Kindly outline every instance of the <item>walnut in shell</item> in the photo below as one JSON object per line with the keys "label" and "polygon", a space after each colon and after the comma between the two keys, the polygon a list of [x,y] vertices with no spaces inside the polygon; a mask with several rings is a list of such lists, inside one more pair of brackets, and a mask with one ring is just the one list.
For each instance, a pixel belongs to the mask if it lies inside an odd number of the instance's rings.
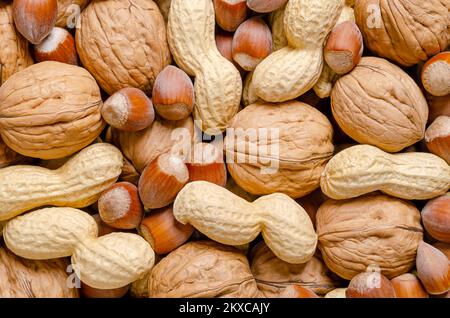
{"label": "walnut in shell", "polygon": [[248,106],[236,115],[231,122],[225,140],[225,144],[228,168],[231,175],[238,185],[247,192],[257,195],[271,194],[277,192],[284,193],[294,198],[302,197],[318,188],[320,176],[327,161],[331,158],[334,148],[332,142],[333,129],[328,119],[316,109],[302,102],[292,101],[274,104],[259,102]]}
{"label": "walnut in shell", "polygon": [[206,298],[217,297],[242,297],[246,298],[257,297],[259,294],[256,283],[250,270],[247,258],[236,248],[219,244],[211,241],[198,241],[186,243],[161,260],[150,272],[148,292],[150,297],[155,298],[167,297],[171,298],[198,297]]}
{"label": "walnut in shell", "polygon": [[152,0],[93,0],[82,12],[80,20],[80,26],[76,33],[76,46],[80,59],[84,66],[96,79],[101,87],[110,95],[119,90],[126,87],[137,87],[150,95],[154,81],[159,72],[170,63],[171,59],[166,37],[166,28],[160,10]]}
{"label": "walnut in shell", "polygon": [[410,66],[426,60],[439,52],[444,51],[450,42],[450,13],[450,2],[446,0],[361,0],[356,2],[354,9],[357,24],[362,32],[366,46],[381,57],[385,57],[405,66]]}
{"label": "walnut in shell", "polygon": [[370,144],[389,152],[397,152],[423,139],[429,111],[425,98],[417,84],[400,68],[384,59],[373,57],[363,57],[357,67],[350,73],[340,78],[334,87],[331,95],[333,115],[342,130],[348,135],[361,144]]}
{"label": "walnut in shell", "polygon": [[0,247],[0,298],[78,298],[79,294],[77,288],[70,288],[69,283],[76,283],[75,275],[73,280],[69,277],[70,273],[67,272],[69,263],[67,259],[62,258],[58,259],[41,261],[29,260],[16,256],[4,247]]}
{"label": "walnut in shell", "polygon": [[87,146],[98,137],[105,125],[100,113],[102,102],[99,88],[93,77],[84,68],[57,62],[43,62],[31,66],[11,76],[0,88],[0,131],[2,139],[10,148],[19,153],[26,156],[44,159],[52,159],[66,157]]}
{"label": "walnut in shell", "polygon": [[84,9],[91,0],[58,0],[58,9],[56,25],[57,27],[68,28],[72,28],[76,27],[81,11]]}
{"label": "walnut in shell", "polygon": [[420,212],[414,205],[406,201],[385,195],[375,193],[348,200],[329,200],[322,204],[317,213],[317,231],[319,238],[319,248],[326,264],[333,272],[346,279],[350,280],[356,275],[369,269],[380,270],[382,274],[390,278],[406,273],[414,266],[417,248],[424,235],[420,221]]}

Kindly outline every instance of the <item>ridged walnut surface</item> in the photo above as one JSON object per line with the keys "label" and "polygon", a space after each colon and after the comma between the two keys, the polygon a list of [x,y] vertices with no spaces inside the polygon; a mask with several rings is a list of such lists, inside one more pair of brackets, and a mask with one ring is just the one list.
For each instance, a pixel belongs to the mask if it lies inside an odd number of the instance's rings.
{"label": "ridged walnut surface", "polygon": [[25,39],[16,31],[12,14],[12,6],[10,3],[0,2],[0,41],[1,45],[0,56],[0,86],[13,74],[33,64],[33,60],[28,49],[28,41]]}
{"label": "ridged walnut surface", "polygon": [[98,234],[98,228],[94,218],[87,213],[83,211],[72,208],[45,208],[14,218],[7,223],[3,231],[4,235],[4,240],[8,248],[17,255],[28,259],[43,260],[71,256],[74,251],[76,246],[84,240],[91,238],[96,238]]}
{"label": "ridged walnut surface", "polygon": [[317,231],[319,238],[319,248],[326,264],[333,272],[346,279],[351,279],[356,275],[367,270],[370,266],[374,270],[379,270],[389,278],[395,277],[409,271],[414,265],[418,245],[422,238],[422,229],[420,221],[420,213],[414,205],[408,202],[381,194],[374,194],[354,199],[342,201],[328,200],[319,208],[316,218]]}
{"label": "ridged walnut surface", "polygon": [[445,0],[361,0],[355,3],[355,14],[358,25],[362,32],[367,47],[378,55],[392,60],[404,66],[410,66],[426,60],[439,52],[444,51],[450,42],[450,1]]}
{"label": "ridged walnut surface", "polygon": [[170,63],[170,55],[166,38],[166,29],[163,18],[156,4],[150,0],[94,0],[82,11],[80,27],[76,32],[76,46],[80,59],[84,66],[96,79],[101,87],[110,95],[125,87],[137,87],[150,95],[155,78],[161,70]]}
{"label": "ridged walnut surface", "polygon": [[105,125],[100,113],[102,102],[99,88],[93,77],[84,69],[80,67],[57,62],[43,62],[31,66],[11,76],[0,88],[0,132],[3,140],[10,148],[23,155],[44,159],[54,159],[68,156],[85,147],[98,137]]}
{"label": "ridged walnut surface", "polygon": [[121,172],[123,161],[122,153],[112,145],[104,143],[98,143],[85,148],[57,170],[50,170],[42,167],[21,165],[8,167],[0,169],[0,220],[7,220],[30,209],[46,205],[77,207],[85,207],[97,201],[100,194],[117,180]]}
{"label": "ridged walnut surface", "polygon": [[[331,158],[334,148],[332,142],[333,129],[328,119],[316,109],[304,103],[293,101],[277,104],[272,104],[261,102],[248,106],[236,115],[230,123],[230,128],[235,129],[235,134],[230,130],[225,138],[225,142],[228,170],[237,184],[245,190],[253,194],[260,195],[278,192],[284,193],[294,198],[302,197],[318,188],[321,174],[327,161]],[[263,134],[255,136],[259,129],[267,130],[267,139]],[[254,137],[248,138],[244,135],[239,135],[239,129],[243,129],[250,137],[253,133]],[[279,131],[279,137],[274,134],[275,130]],[[276,168],[272,171],[268,170],[271,166]],[[275,153],[278,147],[279,154]]]}
{"label": "ridged walnut surface", "polygon": [[423,139],[429,111],[426,100],[420,89],[411,77],[400,68],[384,59],[373,57],[363,57],[360,62],[352,72],[339,79],[333,89],[331,97],[333,115],[339,125],[345,133],[360,143],[374,145],[386,151],[397,152]]}
{"label": "ridged walnut surface", "polygon": [[372,146],[366,145],[358,145],[346,149],[337,154],[327,164],[321,178],[321,188],[323,193],[329,197],[337,200],[355,197],[378,190],[396,197],[405,199],[426,200],[445,194],[450,189],[450,167],[444,160],[432,154],[412,152],[392,155]]}
{"label": "ridged walnut surface", "polygon": [[58,12],[57,17],[56,26],[64,28],[74,28],[77,21],[78,16],[77,14],[81,12],[91,0],[58,0]]}
{"label": "ridged walnut surface", "polygon": [[287,40],[289,45],[271,54],[258,65],[254,72],[253,81],[256,93],[261,99],[271,102],[281,102],[293,99],[303,94],[313,87],[319,78],[323,67],[323,46],[326,38],[338,19],[344,5],[344,0],[319,0],[315,1],[305,0],[291,0],[287,3],[284,15],[284,27]]}
{"label": "ridged walnut surface", "polygon": [[105,235],[96,239],[92,238],[82,241],[77,247],[72,257],[72,264],[79,269],[81,281],[92,287],[100,289],[111,289],[123,287],[141,278],[153,267],[155,259],[155,255],[151,247],[141,236],[131,233],[123,233],[117,232]]}
{"label": "ridged walnut surface", "polygon": [[287,287],[291,285],[300,285],[310,289],[320,295],[325,294],[339,286],[337,282],[332,280],[330,277],[331,272],[319,258],[315,257],[311,258],[306,264],[291,264],[283,261],[275,256],[271,250],[267,246],[264,242],[261,242],[255,246],[251,253],[250,260],[251,270],[258,285],[258,287],[265,297],[276,297]]}
{"label": "ridged walnut surface", "polygon": [[277,193],[261,197],[251,203],[237,196],[223,187],[204,181],[196,181],[188,184],[179,192],[173,206],[173,212],[176,219],[183,224],[189,223],[202,233],[214,240],[221,243],[235,246],[250,243],[261,233],[266,243],[276,256],[287,262],[297,264],[307,262],[313,255],[316,247],[317,237],[310,219],[305,210],[292,199],[286,195]]}
{"label": "ridged walnut surface", "polygon": [[247,258],[238,250],[233,247],[226,246],[210,241],[199,241],[186,243],[161,260],[151,271],[149,279],[149,296],[155,298],[168,297],[172,298],[185,297],[193,298],[202,297],[223,297],[227,298],[238,297],[250,298],[259,296],[259,292],[257,288],[256,283],[250,270]]}
{"label": "ridged walnut surface", "polygon": [[71,281],[66,271],[69,264],[66,259],[61,259],[42,261],[38,261],[28,260],[18,257],[3,247],[0,247],[0,298],[79,298],[78,290],[67,286],[68,281]]}
{"label": "ridged walnut surface", "polygon": [[168,22],[168,39],[170,48],[176,62],[184,71],[195,78],[195,98],[194,119],[202,121],[198,126],[211,135],[225,130],[229,121],[237,113],[240,103],[242,88],[242,82],[239,72],[234,65],[222,56],[217,49],[215,41],[215,19],[213,2],[209,0],[197,0],[193,1],[179,0],[172,0]]}

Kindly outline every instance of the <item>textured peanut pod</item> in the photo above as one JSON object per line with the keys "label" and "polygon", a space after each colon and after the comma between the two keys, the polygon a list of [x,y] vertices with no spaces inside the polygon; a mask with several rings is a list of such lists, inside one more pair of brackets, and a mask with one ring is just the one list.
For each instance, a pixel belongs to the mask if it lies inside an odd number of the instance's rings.
{"label": "textured peanut pod", "polygon": [[[221,55],[216,46],[214,32],[215,24],[214,9],[212,1],[206,0],[187,1],[183,0],[172,0],[168,23],[168,40],[171,51],[177,64],[188,74],[195,77],[195,97],[194,118],[202,121],[199,125],[204,131],[208,129],[224,131],[229,121],[238,111],[242,90],[242,81],[239,72],[234,65]],[[214,130],[211,134],[216,134],[219,132]]]}
{"label": "textured peanut pod", "polygon": [[93,0],[83,11],[80,18],[80,25],[76,33],[76,46],[80,59],[84,66],[96,79],[101,87],[110,95],[125,87],[136,87],[149,94],[152,90],[153,84],[159,72],[170,63],[170,55],[166,38],[166,29],[164,20],[157,5],[152,0]]}
{"label": "textured peanut pod", "polygon": [[98,143],[85,148],[57,170],[51,170],[36,166],[26,166],[22,165],[6,167],[0,170],[0,220],[7,220],[30,209],[46,205],[78,207],[85,207],[97,201],[101,193],[116,181],[120,174],[123,162],[122,153],[112,145],[104,143]]}
{"label": "textured peanut pod", "polygon": [[290,263],[305,263],[314,255],[317,239],[313,226],[309,217],[302,207],[286,195],[279,193],[263,196],[251,203],[235,195],[224,188],[214,184],[202,181],[188,183],[179,193],[174,204],[174,215],[177,220],[184,224],[188,223],[210,238],[221,243],[231,245],[242,245],[253,241],[261,232],[266,243],[278,258]]}
{"label": "textured peanut pod", "polygon": [[33,65],[11,76],[0,88],[0,131],[2,139],[9,147],[22,155],[44,159],[52,159],[66,157],[87,146],[99,136],[105,125],[100,113],[102,102],[99,88],[93,77],[83,68],[77,66],[51,61]]}
{"label": "textured peanut pod", "polygon": [[358,145],[346,149],[337,154],[327,164],[321,176],[321,188],[324,194],[334,199],[347,199],[378,190],[399,198],[423,200],[430,199],[445,194],[450,187],[450,167],[444,160],[432,154],[415,152],[396,154],[388,154],[375,147],[367,145]]}
{"label": "textured peanut pod", "polygon": [[246,77],[244,81],[244,84],[242,98],[242,102],[244,106],[247,106],[251,104],[255,103],[259,101],[259,99],[255,92],[252,80],[253,76],[253,72],[249,72]]}
{"label": "textured peanut pod", "polygon": [[2,44],[2,48],[0,51],[0,86],[13,74],[34,63],[28,49],[28,41],[25,39],[16,31],[12,14],[12,7],[10,3],[0,2],[0,41]]}
{"label": "textured peanut pod", "polygon": [[328,34],[338,19],[344,5],[343,0],[321,0],[312,2],[307,0],[290,0],[286,7],[284,15],[284,24],[285,32],[289,45],[271,54],[258,65],[254,72],[253,79],[256,94],[264,100],[271,102],[280,102],[293,99],[303,94],[313,87],[319,78],[323,67],[323,45]]}
{"label": "textured peanut pod", "polygon": [[91,287],[101,289],[110,289],[119,288],[129,284],[143,277],[154,266],[155,255],[149,244],[140,236],[132,233],[123,233],[117,232],[108,234],[96,239],[93,238],[82,241],[76,248],[72,256],[72,264],[79,272],[80,280]]}
{"label": "textured peanut pod", "polygon": [[284,30],[284,18],[285,6],[272,12],[269,16],[269,22],[270,22],[273,41],[273,51],[276,51],[288,45],[287,39]]}
{"label": "textured peanut pod", "polygon": [[57,27],[68,28],[75,28],[78,21],[79,15],[81,12],[87,5],[91,0],[58,0],[58,9],[56,25]]}
{"label": "textured peanut pod", "polygon": [[37,210],[15,218],[9,221],[3,230],[5,243],[10,250],[17,255],[28,259],[43,260],[71,256],[79,243],[87,239],[96,238],[98,234],[98,228],[95,219],[87,213],[73,208],[44,208],[46,209]]}

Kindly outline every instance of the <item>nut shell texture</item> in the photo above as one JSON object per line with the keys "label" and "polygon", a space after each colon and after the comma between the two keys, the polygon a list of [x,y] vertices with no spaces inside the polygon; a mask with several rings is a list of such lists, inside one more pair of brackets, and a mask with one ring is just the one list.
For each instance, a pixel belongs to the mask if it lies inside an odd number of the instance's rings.
{"label": "nut shell texture", "polygon": [[85,240],[77,246],[72,257],[72,263],[79,268],[81,281],[94,288],[103,289],[113,289],[122,287],[131,283],[143,277],[154,265],[155,255],[149,244],[140,236],[130,233],[124,233],[116,232],[101,237],[97,239],[91,239]]}
{"label": "nut shell texture", "polygon": [[369,266],[375,266],[380,269],[382,274],[390,278],[406,273],[414,266],[416,251],[423,235],[420,220],[420,213],[414,205],[405,201],[384,195],[376,194],[344,201],[328,200],[319,208],[317,215],[317,231],[319,238],[319,247],[327,267],[340,276],[349,280],[359,273],[366,271]]}
{"label": "nut shell texture", "polygon": [[140,89],[150,95],[155,78],[164,67],[170,63],[170,54],[166,39],[166,31],[164,21],[158,7],[153,1],[141,0],[94,0],[82,11],[80,26],[76,33],[76,39],[77,51],[84,66],[96,79],[101,87],[110,95],[125,87],[134,87]]}
{"label": "nut shell texture", "polygon": [[57,27],[68,28],[72,28],[76,26],[76,22],[79,17],[77,13],[81,12],[91,0],[58,0],[58,9],[56,25]]}
{"label": "nut shell texture", "polygon": [[93,77],[84,69],[80,67],[52,61],[35,64],[13,75],[0,87],[0,132],[3,140],[11,148],[22,155],[44,159],[52,159],[66,157],[85,147],[98,137],[105,125],[100,113],[102,102],[99,88]]}
{"label": "nut shell texture", "polygon": [[339,125],[345,133],[360,143],[374,145],[386,151],[397,152],[423,139],[428,115],[428,108],[425,98],[416,83],[403,70],[383,59],[372,57],[363,57],[360,62],[353,71],[336,82],[331,95],[333,115]]}
{"label": "nut shell texture", "polygon": [[5,242],[8,248],[17,255],[29,259],[41,260],[71,256],[77,244],[89,238],[96,238],[98,234],[98,228],[94,218],[87,213],[73,208],[44,208],[46,209],[37,210],[13,219],[7,223],[3,231]]}

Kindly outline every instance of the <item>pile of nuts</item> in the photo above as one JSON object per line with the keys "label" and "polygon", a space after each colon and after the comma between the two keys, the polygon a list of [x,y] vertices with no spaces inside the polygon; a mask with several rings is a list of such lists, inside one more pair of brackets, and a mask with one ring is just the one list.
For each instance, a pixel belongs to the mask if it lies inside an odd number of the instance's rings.
{"label": "pile of nuts", "polygon": [[407,298],[450,297],[450,1],[444,0],[99,0],[9,0],[0,2],[0,292],[0,297],[60,297],[69,298],[168,297]]}

